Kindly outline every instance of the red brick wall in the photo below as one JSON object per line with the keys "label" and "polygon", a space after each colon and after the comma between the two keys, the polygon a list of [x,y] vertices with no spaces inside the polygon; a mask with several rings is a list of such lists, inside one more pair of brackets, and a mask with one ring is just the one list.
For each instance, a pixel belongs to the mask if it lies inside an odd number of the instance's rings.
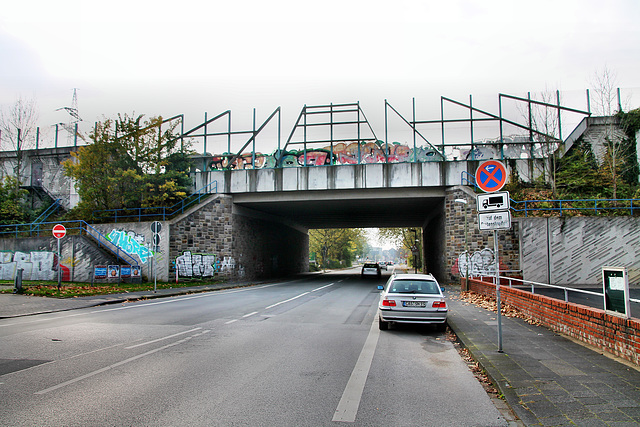
{"label": "red brick wall", "polygon": [[[550,329],[584,342],[639,365],[640,365],[640,320],[634,318],[628,319],[609,314],[602,310],[582,305],[555,299],[502,285],[500,289],[501,293],[501,302],[516,308],[527,316],[539,321],[545,326]],[[469,290],[484,295],[495,297],[495,284],[472,279],[469,282]]]}

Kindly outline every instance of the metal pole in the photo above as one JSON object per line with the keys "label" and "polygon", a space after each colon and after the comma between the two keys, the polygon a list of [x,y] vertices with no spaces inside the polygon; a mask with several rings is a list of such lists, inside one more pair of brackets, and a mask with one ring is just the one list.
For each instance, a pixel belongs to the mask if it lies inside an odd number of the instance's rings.
{"label": "metal pole", "polygon": [[495,267],[496,289],[497,316],[498,330],[498,352],[503,352],[502,341],[502,330],[501,307],[500,282],[499,273],[499,255],[498,248],[499,250],[497,230],[493,230],[494,243]]}
{"label": "metal pole", "polygon": [[561,117],[561,112],[560,93],[558,89],[556,92],[557,96],[558,116],[559,135],[559,139],[562,140],[562,136]]}
{"label": "metal pole", "polygon": [[57,242],[58,262],[57,282],[58,292],[60,292],[61,288],[61,249],[60,238],[57,238]]}
{"label": "metal pole", "polygon": [[203,155],[206,155],[207,150],[207,112],[205,112],[204,115],[204,142]]}
{"label": "metal pole", "polygon": [[[473,113],[472,100],[472,96],[470,93],[469,98],[470,123],[471,149],[471,160],[475,160],[474,145],[474,126]],[[466,207],[465,209],[465,219],[466,217]]]}
{"label": "metal pole", "polygon": [[415,98],[416,97],[412,98],[413,124],[413,154],[413,162],[415,163],[417,162],[416,143],[416,121],[415,102]]}

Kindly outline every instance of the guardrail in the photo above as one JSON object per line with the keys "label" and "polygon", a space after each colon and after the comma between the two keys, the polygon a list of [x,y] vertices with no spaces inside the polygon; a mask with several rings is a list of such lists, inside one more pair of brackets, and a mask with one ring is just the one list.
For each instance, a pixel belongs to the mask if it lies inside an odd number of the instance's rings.
{"label": "guardrail", "polygon": [[[635,212],[640,214],[640,199],[592,199],[562,200],[534,200],[516,201],[511,198],[511,209],[515,212],[524,212],[526,218],[529,211],[558,212],[563,215],[565,211],[593,211],[596,215],[600,211],[607,211],[628,210],[631,216]],[[517,205],[524,205],[523,209],[517,209]]]}
{"label": "guardrail", "polygon": [[142,222],[144,220],[156,219],[164,221],[168,218],[185,211],[185,209],[195,204],[199,204],[207,195],[217,193],[217,181],[213,181],[174,205],[169,207],[150,207],[128,208],[114,209],[94,211],[94,221],[112,220],[116,223],[119,221],[127,220],[133,218],[137,218],[137,222]]}
{"label": "guardrail", "polygon": [[[596,292],[583,289],[562,286],[554,285],[531,281],[505,276],[499,276],[500,283],[503,283],[503,279],[507,281],[509,287],[513,287],[513,282],[519,282],[523,286],[530,287],[531,291],[534,295],[536,286],[563,290],[564,292],[564,301],[569,303],[569,292],[574,292],[597,296],[604,298],[604,292]],[[490,279],[491,282],[495,284],[495,276],[478,276],[483,281]],[[640,303],[640,299],[629,298],[629,301],[635,303]]]}

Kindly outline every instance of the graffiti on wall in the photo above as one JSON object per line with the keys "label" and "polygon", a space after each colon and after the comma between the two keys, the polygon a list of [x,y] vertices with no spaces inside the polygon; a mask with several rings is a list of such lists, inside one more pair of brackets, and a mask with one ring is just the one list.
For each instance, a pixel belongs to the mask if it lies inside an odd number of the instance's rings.
{"label": "graffiti on wall", "polygon": [[276,167],[278,158],[282,158],[281,163],[283,167],[316,166],[334,164],[340,165],[357,164],[413,162],[414,160],[418,162],[439,161],[443,160],[442,155],[430,147],[418,147],[414,148],[395,142],[388,145],[381,141],[361,143],[354,142],[349,144],[343,142],[317,149],[284,151],[276,150],[273,154],[251,153],[243,154],[237,157],[230,153],[224,153],[213,157],[209,165],[210,170],[227,169],[248,169],[271,168]]}
{"label": "graffiti on wall", "polygon": [[216,254],[194,254],[189,251],[185,251],[182,255],[178,256],[175,263],[177,272],[179,278],[213,278],[219,267]]}
{"label": "graffiti on wall", "polygon": [[[459,255],[452,269],[452,273],[455,275],[459,275],[465,278],[468,270],[470,277],[485,276],[490,276],[495,275],[495,266],[494,251],[488,248],[487,247],[470,255],[469,253],[465,251]],[[501,266],[502,269],[505,266]]]}
{"label": "graffiti on wall", "polygon": [[23,280],[57,280],[58,266],[61,270],[61,280],[66,281],[70,281],[70,270],[67,266],[58,263],[58,257],[56,253],[48,251],[32,251],[28,253],[16,251],[17,252],[3,251],[0,254],[0,279],[5,280],[14,280],[18,268],[23,270],[22,276]]}
{"label": "graffiti on wall", "polygon": [[147,262],[149,258],[154,256],[151,250],[144,246],[145,239],[143,235],[136,234],[134,231],[126,231],[113,229],[107,237],[113,244],[117,246],[130,256],[137,256],[144,265]]}
{"label": "graffiti on wall", "polygon": [[244,268],[237,266],[234,257],[225,257],[221,260],[216,254],[195,254],[190,251],[185,251],[183,254],[177,257],[175,262],[178,278],[194,279],[211,278],[218,272],[230,274],[236,269],[240,277],[244,276]]}

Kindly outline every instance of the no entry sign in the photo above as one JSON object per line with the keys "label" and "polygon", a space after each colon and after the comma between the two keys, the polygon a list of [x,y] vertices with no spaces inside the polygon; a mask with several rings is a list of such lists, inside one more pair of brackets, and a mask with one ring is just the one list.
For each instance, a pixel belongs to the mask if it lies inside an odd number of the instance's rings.
{"label": "no entry sign", "polygon": [[489,160],[480,164],[475,175],[476,185],[484,191],[489,193],[499,191],[505,185],[507,176],[506,168],[502,162],[495,160]]}
{"label": "no entry sign", "polygon": [[63,238],[66,234],[66,228],[61,224],[57,224],[53,227],[52,232],[54,237],[58,239]]}

